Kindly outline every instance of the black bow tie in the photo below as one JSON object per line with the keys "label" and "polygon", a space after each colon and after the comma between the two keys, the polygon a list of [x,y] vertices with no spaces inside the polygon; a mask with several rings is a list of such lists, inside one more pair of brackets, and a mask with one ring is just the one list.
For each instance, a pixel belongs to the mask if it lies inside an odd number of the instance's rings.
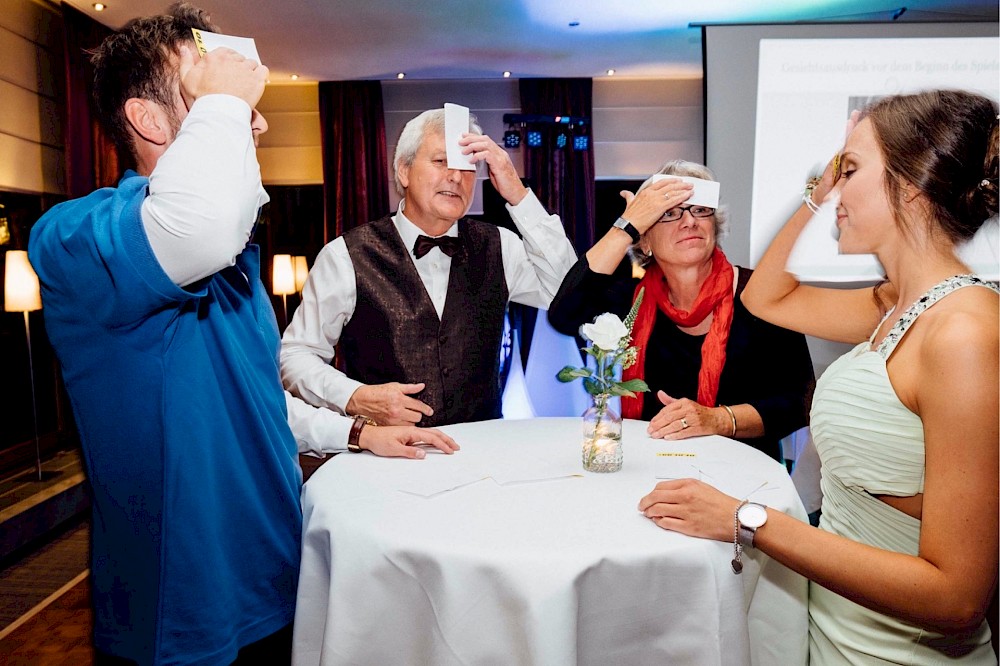
{"label": "black bow tie", "polygon": [[462,243],[459,237],[446,236],[434,237],[430,237],[423,235],[419,235],[414,245],[413,252],[416,258],[419,259],[426,255],[433,247],[439,247],[443,253],[450,257],[454,257],[459,252],[462,247]]}

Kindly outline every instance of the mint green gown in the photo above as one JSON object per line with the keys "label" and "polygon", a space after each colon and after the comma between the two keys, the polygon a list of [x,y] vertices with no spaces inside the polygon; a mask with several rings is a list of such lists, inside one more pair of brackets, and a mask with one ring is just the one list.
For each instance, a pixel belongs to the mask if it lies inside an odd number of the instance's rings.
{"label": "mint green gown", "polygon": [[[817,383],[811,417],[811,432],[822,463],[823,502],[820,528],[874,547],[917,556],[922,523],[877,499],[875,495],[908,497],[923,492],[925,470],[923,429],[920,418],[900,402],[889,380],[885,364],[898,343],[921,312],[960,287],[981,286],[997,290],[996,286],[973,276],[955,276],[935,286],[903,315],[876,350],[871,350],[871,340],[862,343],[829,366]],[[940,664],[997,664],[986,622],[968,636],[947,638],[861,606],[812,582],[809,599],[810,627],[810,663],[824,665],[854,664],[858,665],[891,664],[933,665]]]}

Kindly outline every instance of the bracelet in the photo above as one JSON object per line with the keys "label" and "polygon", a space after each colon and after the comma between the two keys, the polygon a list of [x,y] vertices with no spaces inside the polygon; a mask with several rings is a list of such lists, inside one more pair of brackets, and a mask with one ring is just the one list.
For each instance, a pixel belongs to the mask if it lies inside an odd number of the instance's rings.
{"label": "bracelet", "polygon": [[366,425],[377,426],[376,422],[369,417],[361,415],[355,415],[349,434],[347,444],[347,451],[354,453],[359,453],[363,450],[360,445],[360,436],[361,432]]}
{"label": "bracelet", "polygon": [[735,574],[739,574],[743,571],[743,566],[741,558],[742,552],[742,546],[739,537],[740,526],[739,521],[739,510],[749,502],[744,498],[734,512],[734,556],[731,565]]}
{"label": "bracelet", "polygon": [[819,177],[813,177],[808,180],[802,195],[802,200],[809,210],[815,214],[819,212],[820,208],[814,201],[812,198],[812,193],[819,184],[821,180]]}
{"label": "bracelet", "polygon": [[737,421],[734,413],[730,406],[722,405],[722,406],[728,413],[732,421],[732,432],[731,437],[735,438],[737,431]]}

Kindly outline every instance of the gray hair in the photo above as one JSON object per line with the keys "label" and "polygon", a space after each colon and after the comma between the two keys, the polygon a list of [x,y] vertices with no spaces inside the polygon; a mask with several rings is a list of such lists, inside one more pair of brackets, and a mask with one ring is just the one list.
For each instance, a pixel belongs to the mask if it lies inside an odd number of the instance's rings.
{"label": "gray hair", "polygon": [[[393,161],[394,181],[396,191],[399,196],[405,196],[405,188],[400,184],[399,171],[401,166],[411,166],[424,139],[427,135],[433,133],[444,133],[445,120],[444,108],[426,110],[406,123],[402,130],[396,145]],[[469,133],[478,134],[484,134],[475,115],[470,113],[469,120]]]}
{"label": "gray hair", "polygon": [[[665,175],[693,177],[716,182],[715,174],[706,166],[685,160],[671,160],[662,165],[654,175]],[[714,217],[716,238],[716,243],[728,233],[728,207],[721,205],[716,208]],[[650,176],[638,189],[637,193],[652,184],[654,176]]]}

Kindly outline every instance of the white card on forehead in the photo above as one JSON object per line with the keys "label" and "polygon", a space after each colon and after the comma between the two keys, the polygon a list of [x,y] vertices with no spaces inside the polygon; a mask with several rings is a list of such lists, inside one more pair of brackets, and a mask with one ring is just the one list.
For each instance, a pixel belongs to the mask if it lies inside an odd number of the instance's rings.
{"label": "white card on forehead", "polygon": [[445,140],[447,156],[447,165],[449,169],[454,169],[476,171],[476,166],[471,161],[471,155],[462,154],[462,148],[458,142],[462,135],[469,131],[469,108],[456,104],[444,103],[445,117]]}
{"label": "white card on forehead", "polygon": [[223,47],[228,48],[259,64],[262,64],[253,38],[249,38],[224,35],[192,28],[195,44],[202,56],[216,48]]}
{"label": "white card on forehead", "polygon": [[669,178],[677,179],[693,185],[694,189],[692,195],[684,204],[688,205],[703,206],[713,208],[718,208],[719,201],[720,183],[715,181],[711,181],[694,177],[657,174],[652,177],[654,182]]}

